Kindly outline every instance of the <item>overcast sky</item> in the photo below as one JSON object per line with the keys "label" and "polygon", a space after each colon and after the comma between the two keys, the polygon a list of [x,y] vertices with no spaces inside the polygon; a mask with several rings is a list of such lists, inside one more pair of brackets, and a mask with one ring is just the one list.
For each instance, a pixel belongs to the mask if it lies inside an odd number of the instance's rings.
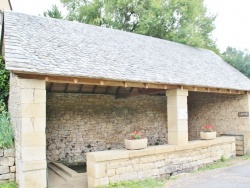
{"label": "overcast sky", "polygon": [[[208,8],[209,12],[214,13],[212,14],[217,14],[217,18],[215,22],[216,28],[213,34],[214,38],[217,40],[217,44],[221,50],[221,52],[225,50],[227,46],[231,46],[241,50],[248,49],[250,52],[250,0],[205,0],[205,3]],[[60,0],[11,0],[12,6],[14,11],[21,12],[34,15],[42,15],[44,11],[51,8],[52,4],[57,4],[60,8]]]}

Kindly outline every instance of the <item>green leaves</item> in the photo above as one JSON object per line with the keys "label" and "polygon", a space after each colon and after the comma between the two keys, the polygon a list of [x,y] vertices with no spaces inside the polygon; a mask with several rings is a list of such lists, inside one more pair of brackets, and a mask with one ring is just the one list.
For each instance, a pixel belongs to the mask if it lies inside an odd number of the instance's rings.
{"label": "green leaves", "polygon": [[9,114],[7,112],[3,111],[0,115],[0,148],[4,148],[4,149],[13,147],[14,145],[14,136],[13,129],[11,125],[10,118]]}
{"label": "green leaves", "polygon": [[7,108],[8,97],[9,91],[9,70],[8,72],[5,68],[5,66],[2,60],[2,58],[0,55],[0,114],[2,110],[6,110]]}
{"label": "green leaves", "polygon": [[61,0],[61,1],[68,11],[67,19],[72,20],[76,20],[80,22],[122,30],[169,40],[197,47],[209,49],[219,53],[214,40],[212,39],[211,34],[215,28],[213,23],[216,17],[217,16],[208,14],[206,8],[203,4],[203,0],[143,0],[145,1],[137,0],[86,0],[82,1],[78,0]]}
{"label": "green leaves", "polygon": [[57,6],[56,5],[52,5],[52,9],[50,10],[46,10],[48,11],[44,12],[44,16],[47,17],[49,17],[59,19],[63,19],[62,13],[59,11]]}
{"label": "green leaves", "polygon": [[228,47],[225,52],[224,52],[222,56],[224,60],[237,69],[249,78],[250,78],[250,53],[246,50],[242,51],[231,47]]}

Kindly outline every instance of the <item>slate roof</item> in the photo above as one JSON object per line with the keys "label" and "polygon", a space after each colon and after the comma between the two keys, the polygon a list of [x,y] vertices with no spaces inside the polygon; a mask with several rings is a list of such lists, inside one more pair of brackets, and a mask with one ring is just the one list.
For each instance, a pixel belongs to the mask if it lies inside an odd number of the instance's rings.
{"label": "slate roof", "polygon": [[238,71],[225,62],[213,52],[208,50],[196,48],[174,42],[112,29],[94,26],[81,23],[27,15],[21,13],[5,12],[4,17],[5,62],[8,70],[16,72],[64,76],[97,78],[124,81],[152,83],[175,84],[221,88],[243,90],[250,91],[250,80]]}

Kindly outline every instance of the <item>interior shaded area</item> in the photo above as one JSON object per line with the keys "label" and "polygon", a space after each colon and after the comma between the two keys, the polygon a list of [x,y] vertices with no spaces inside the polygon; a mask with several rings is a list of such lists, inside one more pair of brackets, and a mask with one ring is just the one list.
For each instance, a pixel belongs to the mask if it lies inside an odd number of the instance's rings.
{"label": "interior shaded area", "polygon": [[238,116],[238,112],[244,112],[244,107],[241,101],[241,95],[227,94],[212,93],[194,92],[189,92],[188,101],[188,115],[189,119],[188,126],[189,140],[196,140],[200,139],[200,133],[206,124],[212,125],[216,131],[218,137],[222,134],[243,134],[245,129],[247,131],[247,119]]}
{"label": "interior shaded area", "polygon": [[80,163],[82,164],[72,165],[68,165],[66,164],[67,167],[77,172],[78,173],[83,173],[87,172],[87,168],[86,163]]}
{"label": "interior shaded area", "polygon": [[[148,140],[148,146],[167,144],[167,100],[165,95],[163,96],[161,89],[158,94],[155,93],[150,95],[144,94],[132,97],[121,98],[117,99],[117,94],[138,93],[139,88],[112,87],[87,85],[67,84],[47,83],[46,123],[47,155],[47,160],[51,162],[56,161],[72,166],[77,164],[86,162],[86,153],[96,151],[123,149],[125,138],[128,138],[130,134],[136,130],[140,130]],[[152,91],[150,89],[146,91]]]}

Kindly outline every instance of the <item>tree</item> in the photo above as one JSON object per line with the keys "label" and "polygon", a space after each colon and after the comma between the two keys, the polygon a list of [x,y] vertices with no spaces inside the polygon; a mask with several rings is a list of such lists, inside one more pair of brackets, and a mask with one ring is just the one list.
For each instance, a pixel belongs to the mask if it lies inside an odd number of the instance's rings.
{"label": "tree", "polygon": [[203,3],[203,0],[126,0],[83,0],[85,1],[77,0],[61,0],[61,1],[68,11],[67,19],[86,23],[101,26],[127,31],[169,40],[197,47],[209,49],[219,53],[214,40],[212,38],[211,33],[215,28],[213,23],[216,17],[216,16],[207,14],[207,10]]}
{"label": "tree", "polygon": [[2,58],[0,55],[0,112],[7,110],[8,99],[9,85],[9,73],[5,68],[5,66],[2,60]]}
{"label": "tree", "polygon": [[250,78],[250,55],[249,51],[245,50],[244,51],[238,50],[237,49],[232,47],[228,47],[224,53],[223,54],[223,59],[237,69],[249,78]]}
{"label": "tree", "polygon": [[48,11],[44,12],[44,16],[47,17],[49,17],[59,19],[63,19],[62,13],[61,13],[56,5],[52,5],[52,6],[51,10],[46,10]]}

